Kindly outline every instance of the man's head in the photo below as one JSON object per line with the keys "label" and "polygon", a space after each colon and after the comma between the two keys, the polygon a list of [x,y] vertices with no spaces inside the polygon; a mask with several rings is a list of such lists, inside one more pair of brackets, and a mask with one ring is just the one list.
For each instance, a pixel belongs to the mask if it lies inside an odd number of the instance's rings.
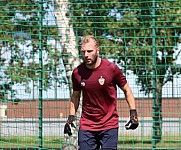
{"label": "man's head", "polygon": [[87,37],[83,38],[82,43],[81,51],[83,59],[86,64],[87,67],[90,68],[96,68],[98,64],[99,48],[99,43],[97,39],[92,36],[85,36]]}

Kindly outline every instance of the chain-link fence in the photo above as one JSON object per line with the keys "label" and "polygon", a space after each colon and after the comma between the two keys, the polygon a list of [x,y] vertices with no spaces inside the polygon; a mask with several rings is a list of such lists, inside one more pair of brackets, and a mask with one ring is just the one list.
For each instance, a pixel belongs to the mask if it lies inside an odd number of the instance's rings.
{"label": "chain-link fence", "polygon": [[[130,0],[126,1],[104,0],[99,1],[94,0],[90,1],[82,0],[16,0],[0,0],[0,39],[0,99],[1,103],[0,108],[0,148],[4,149],[9,148],[61,149],[63,142],[63,129],[68,113],[68,102],[71,92],[71,71],[81,62],[80,49],[80,41],[83,36],[90,34],[99,39],[101,47],[100,56],[116,63],[124,73],[130,85],[136,100],[136,104],[138,111],[140,124],[139,128],[134,131],[126,131],[124,126],[129,116],[129,110],[122,92],[118,89],[118,111],[120,118],[119,139],[118,148],[123,149],[179,149],[181,146],[181,56],[181,4],[180,0],[176,0],[168,1],[164,0],[136,1]],[[76,133],[75,139],[68,141],[67,145],[76,145]]]}

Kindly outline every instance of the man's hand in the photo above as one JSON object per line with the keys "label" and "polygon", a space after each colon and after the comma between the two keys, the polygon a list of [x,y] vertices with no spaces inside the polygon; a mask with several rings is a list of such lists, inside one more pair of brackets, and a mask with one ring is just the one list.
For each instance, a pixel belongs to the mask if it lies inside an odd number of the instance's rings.
{"label": "man's hand", "polygon": [[130,109],[130,121],[129,119],[128,124],[127,122],[125,126],[126,130],[128,130],[132,129],[133,130],[137,128],[139,124],[138,119],[137,113],[136,109],[132,109],[131,111]]}
{"label": "man's hand", "polygon": [[75,116],[73,115],[69,115],[68,119],[64,127],[64,134],[68,134],[70,137],[72,135],[76,128],[75,121]]}

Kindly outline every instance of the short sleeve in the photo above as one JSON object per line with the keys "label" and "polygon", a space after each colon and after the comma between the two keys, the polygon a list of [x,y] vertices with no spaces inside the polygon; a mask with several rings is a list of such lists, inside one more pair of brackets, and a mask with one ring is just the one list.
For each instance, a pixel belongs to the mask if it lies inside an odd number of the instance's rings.
{"label": "short sleeve", "polygon": [[127,82],[126,78],[123,74],[119,67],[116,65],[115,64],[114,77],[114,81],[120,88],[124,86]]}
{"label": "short sleeve", "polygon": [[72,73],[72,82],[73,90],[76,91],[80,91],[81,89],[81,87],[78,79],[78,75],[77,72],[76,74],[77,70],[74,70]]}

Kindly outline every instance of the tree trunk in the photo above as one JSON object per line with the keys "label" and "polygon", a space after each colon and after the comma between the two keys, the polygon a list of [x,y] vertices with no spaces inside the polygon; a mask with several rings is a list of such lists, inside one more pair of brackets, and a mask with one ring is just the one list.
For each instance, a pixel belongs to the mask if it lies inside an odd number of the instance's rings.
{"label": "tree trunk", "polygon": [[158,83],[157,81],[156,93],[155,102],[154,100],[153,107],[154,108],[153,111],[154,109],[153,116],[153,141],[154,139],[156,144],[157,143],[161,141],[162,137],[162,126],[163,122],[162,115],[162,87],[161,83]]}
{"label": "tree trunk", "polygon": [[78,48],[77,50],[76,43],[76,38],[74,33],[73,26],[70,22],[70,18],[66,16],[70,15],[69,14],[68,5],[68,0],[56,0],[57,3],[59,7],[56,7],[55,12],[56,21],[58,28],[60,40],[61,47],[62,49],[63,61],[66,71],[68,82],[70,89],[70,94],[71,92],[71,77],[72,69],[73,69],[80,64],[79,55]]}
{"label": "tree trunk", "polygon": [[[65,67],[66,73],[66,75],[68,82],[70,94],[71,96],[72,91],[72,87],[71,78],[72,70],[80,64],[79,55],[78,48],[77,50],[76,43],[76,38],[73,30],[73,26],[70,22],[70,18],[66,17],[69,15],[68,4],[68,0],[56,0],[56,1],[59,6],[60,7],[56,7],[55,12],[56,21],[58,28],[59,32],[60,42],[62,48],[63,62]],[[70,137],[68,137],[65,135],[62,148],[64,150],[74,150],[78,149],[77,138],[77,132],[76,132]],[[77,117],[80,118],[81,111],[81,107],[79,107],[79,109],[77,113]]]}

